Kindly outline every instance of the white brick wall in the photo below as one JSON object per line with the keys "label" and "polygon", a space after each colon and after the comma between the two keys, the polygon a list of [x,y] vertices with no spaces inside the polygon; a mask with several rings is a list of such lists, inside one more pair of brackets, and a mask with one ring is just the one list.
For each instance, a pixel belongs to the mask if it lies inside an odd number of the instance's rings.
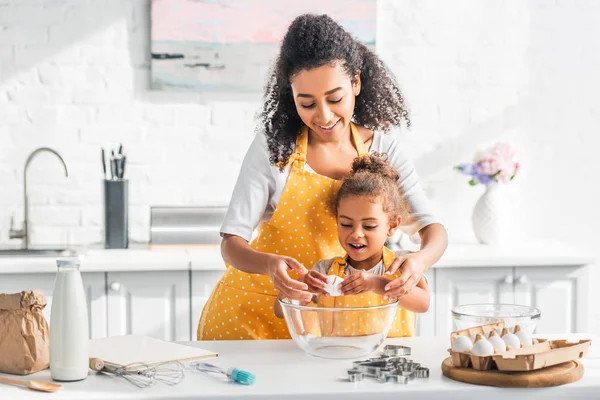
{"label": "white brick wall", "polygon": [[[0,0],[0,214],[0,244],[16,243],[7,239],[11,214],[19,226],[22,219],[22,168],[28,153],[39,146],[51,146],[61,153],[69,165],[70,178],[65,179],[57,161],[44,153],[32,165],[29,174],[33,243],[67,245],[100,242],[102,235],[100,146],[113,146],[122,142],[128,154],[131,198],[131,236],[134,241],[148,241],[149,205],[200,205],[227,204],[242,157],[253,136],[253,117],[260,104],[259,99],[205,99],[201,94],[149,92],[149,0]],[[451,170],[453,164],[470,159],[474,151],[501,138],[513,138],[528,155],[527,171],[508,189],[521,209],[514,214],[523,218],[514,235],[558,238],[597,253],[600,236],[596,227],[600,222],[600,189],[597,178],[600,168],[599,146],[600,109],[597,99],[600,88],[600,27],[595,23],[600,13],[600,1],[520,0],[379,0],[378,43],[380,53],[397,75],[412,111],[413,130],[402,137],[454,241],[473,240],[469,221],[471,209],[482,189],[468,187],[465,179]],[[600,333],[600,313],[594,312],[593,329]],[[600,273],[594,271],[594,282],[600,282]]]}

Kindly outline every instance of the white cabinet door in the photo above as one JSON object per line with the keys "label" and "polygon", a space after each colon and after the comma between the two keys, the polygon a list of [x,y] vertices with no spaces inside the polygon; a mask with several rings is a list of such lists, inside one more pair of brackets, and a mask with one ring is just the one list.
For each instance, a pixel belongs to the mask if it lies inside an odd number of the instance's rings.
{"label": "white cabinet door", "polygon": [[537,307],[541,312],[541,318],[536,329],[536,333],[564,333],[585,332],[588,328],[587,324],[588,282],[586,268],[552,266],[554,267],[520,267],[515,269],[515,303]]}
{"label": "white cabinet door", "polygon": [[225,270],[224,269],[220,271],[192,271],[192,279],[191,284],[192,292],[191,307],[192,311],[191,316],[191,339],[196,341],[197,335],[196,335],[199,319],[204,306],[209,297]]}
{"label": "white cabinet door", "polygon": [[[107,336],[107,320],[106,311],[107,307],[105,274],[101,272],[96,273],[82,273],[82,278],[85,290],[88,310],[89,326],[89,330],[90,338],[98,338]],[[55,275],[54,273],[35,273],[31,274],[0,274],[0,293],[16,293],[26,290],[30,290],[34,289],[43,292],[47,298],[47,305],[44,309],[43,314],[50,325],[51,309]]]}
{"label": "white cabinet door", "polygon": [[513,268],[507,267],[496,268],[491,266],[484,268],[439,268],[435,270],[435,295],[436,335],[448,335],[455,329],[452,317],[452,308],[459,305],[485,303],[514,303],[513,278]]}
{"label": "white cabinet door", "polygon": [[107,272],[108,298],[108,330],[109,336],[131,334],[148,336],[168,341],[190,341],[190,292],[189,271],[155,272]]}

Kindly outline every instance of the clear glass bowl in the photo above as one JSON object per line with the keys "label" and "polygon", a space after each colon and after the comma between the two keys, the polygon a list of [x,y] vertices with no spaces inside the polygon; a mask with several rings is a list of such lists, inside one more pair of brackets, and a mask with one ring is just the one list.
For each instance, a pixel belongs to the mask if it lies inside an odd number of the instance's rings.
{"label": "clear glass bowl", "polygon": [[515,325],[519,325],[521,330],[533,334],[538,323],[541,317],[541,313],[539,309],[523,305],[509,304],[471,304],[458,306],[452,309],[452,316],[456,330],[461,330],[489,323],[504,321],[506,327],[512,330]]}
{"label": "clear glass bowl", "polygon": [[391,327],[397,308],[397,301],[388,304],[376,306],[345,308],[329,308],[317,306],[312,303],[306,306],[294,304],[287,299],[280,299],[284,317],[291,335],[296,344],[307,353],[321,358],[349,359],[363,357],[372,353],[379,348],[385,339]]}

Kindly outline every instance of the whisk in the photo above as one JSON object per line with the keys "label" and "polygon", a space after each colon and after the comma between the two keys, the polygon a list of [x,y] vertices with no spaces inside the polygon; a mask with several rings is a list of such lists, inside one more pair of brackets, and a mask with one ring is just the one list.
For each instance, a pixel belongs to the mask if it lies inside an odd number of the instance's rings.
{"label": "whisk", "polygon": [[104,361],[98,358],[91,358],[89,364],[90,368],[95,371],[106,373],[121,377],[138,387],[143,388],[151,386],[159,382],[170,385],[174,385],[179,383],[183,380],[185,367],[179,361],[173,361],[149,365],[142,363],[134,363],[123,366]]}
{"label": "whisk", "polygon": [[212,364],[200,362],[191,362],[188,368],[192,370],[201,372],[218,374],[226,377],[230,380],[244,385],[252,385],[255,381],[255,375],[249,372],[241,370],[234,368],[230,368],[227,370],[223,369]]}

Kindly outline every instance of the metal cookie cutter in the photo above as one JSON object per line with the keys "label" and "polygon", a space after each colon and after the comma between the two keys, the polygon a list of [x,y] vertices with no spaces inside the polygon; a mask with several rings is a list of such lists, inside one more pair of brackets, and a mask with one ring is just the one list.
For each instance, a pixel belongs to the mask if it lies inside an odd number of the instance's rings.
{"label": "metal cookie cutter", "polygon": [[383,351],[382,355],[387,356],[407,356],[411,355],[411,348],[406,346],[398,345],[385,345]]}
{"label": "metal cookie cutter", "polygon": [[351,382],[358,382],[363,380],[364,378],[364,374],[362,371],[354,369],[352,369],[347,371],[348,376],[348,380]]}
{"label": "metal cookie cutter", "polygon": [[384,369],[388,369],[388,363],[384,361],[380,361],[372,362],[367,361],[367,362],[360,363],[357,367],[357,370],[361,371],[367,376],[377,378],[380,370]]}
{"label": "metal cookie cutter", "polygon": [[392,368],[387,369],[382,369],[378,372],[377,379],[379,382],[386,383],[390,382],[397,383],[401,383],[405,384],[408,382],[408,378],[398,374],[397,370]]}
{"label": "metal cookie cutter", "polygon": [[401,373],[403,377],[405,377],[410,380],[413,380],[415,377],[415,372],[413,371],[402,371]]}
{"label": "metal cookie cutter", "polygon": [[416,369],[415,373],[417,378],[429,378],[429,369],[424,367],[420,367]]}

